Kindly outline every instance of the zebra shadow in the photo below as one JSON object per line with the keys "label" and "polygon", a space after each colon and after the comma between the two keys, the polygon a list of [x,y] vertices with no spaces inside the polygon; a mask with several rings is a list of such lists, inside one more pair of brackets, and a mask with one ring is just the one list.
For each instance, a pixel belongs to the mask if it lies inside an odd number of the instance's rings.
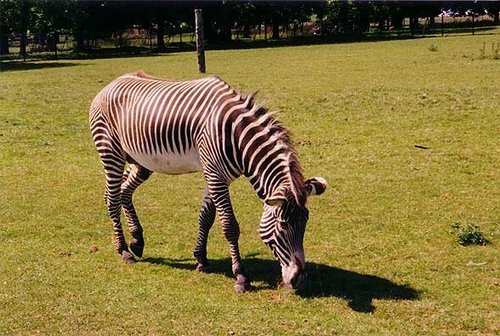
{"label": "zebra shadow", "polygon": [[[304,298],[314,298],[335,297],[344,299],[352,310],[359,312],[368,313],[375,311],[373,299],[390,300],[418,300],[421,292],[408,285],[395,283],[387,279],[372,275],[359,273],[323,264],[308,262],[306,268],[308,275],[304,285],[295,293]],[[277,289],[280,276],[280,269],[278,263],[273,260],[261,259],[254,256],[245,256],[243,261],[247,274],[252,282],[253,291],[268,289]],[[142,261],[190,271],[195,271],[195,261],[191,259],[146,258]],[[219,274],[233,278],[231,270],[231,260],[227,258],[210,260],[210,266],[206,273]]]}

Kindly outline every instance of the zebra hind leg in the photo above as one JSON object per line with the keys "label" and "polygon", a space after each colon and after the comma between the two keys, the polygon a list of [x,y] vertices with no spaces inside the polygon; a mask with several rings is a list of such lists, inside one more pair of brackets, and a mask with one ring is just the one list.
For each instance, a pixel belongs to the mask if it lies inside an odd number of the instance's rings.
{"label": "zebra hind leg", "polygon": [[197,262],[196,270],[201,272],[206,271],[209,264],[207,257],[207,247],[208,235],[210,230],[213,225],[215,218],[215,213],[216,211],[215,206],[210,196],[207,188],[205,188],[204,195],[199,215],[199,229],[198,236],[196,244],[194,251],[194,257],[196,258]]}
{"label": "zebra hind leg", "polygon": [[97,150],[104,169],[105,177],[105,186],[104,201],[107,207],[108,213],[112,221],[114,234],[114,242],[116,250],[122,257],[122,262],[131,263],[135,262],[133,255],[129,252],[128,247],[125,241],[122,227],[120,219],[122,206],[121,201],[121,188],[124,172],[126,158],[123,154],[119,140],[110,136],[109,127],[102,117],[102,111],[98,106],[93,104],[89,118],[92,135]]}
{"label": "zebra hind leg", "polygon": [[121,188],[125,163],[125,159],[120,154],[110,151],[103,151],[99,153],[104,166],[104,169],[106,178],[104,199],[107,206],[108,212],[113,224],[114,238],[115,247],[117,251],[122,257],[122,261],[126,263],[134,263],[135,261],[133,256],[129,251],[127,244],[126,244],[120,218],[122,206],[121,199]]}
{"label": "zebra hind leg", "polygon": [[142,258],[144,247],[143,229],[142,227],[134,207],[132,198],[135,190],[145,181],[151,176],[152,172],[137,164],[130,164],[123,177],[123,181],[121,187],[121,202],[127,221],[131,238],[129,246],[134,255]]}

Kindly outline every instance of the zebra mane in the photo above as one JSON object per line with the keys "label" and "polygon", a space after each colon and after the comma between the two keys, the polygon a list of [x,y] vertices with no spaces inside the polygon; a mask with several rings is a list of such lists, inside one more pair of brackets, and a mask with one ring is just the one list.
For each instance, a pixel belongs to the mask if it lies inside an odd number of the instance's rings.
{"label": "zebra mane", "polygon": [[255,102],[254,97],[259,92],[250,92],[246,98],[242,98],[242,100],[247,102],[247,108],[253,111],[256,118],[265,117],[270,120],[266,127],[270,136],[277,136],[277,141],[285,150],[286,148],[289,172],[289,181],[292,194],[294,199],[299,206],[305,206],[307,198],[307,192],[305,188],[301,166],[298,159],[298,156],[291,138],[291,132],[283,126],[283,125],[276,117],[276,112],[270,111],[262,105]]}
{"label": "zebra mane", "polygon": [[130,73],[128,73],[122,76],[128,76],[140,78],[145,79],[160,81],[167,82],[178,82],[181,80],[175,80],[169,79],[153,76],[148,74],[142,70],[140,70]]}

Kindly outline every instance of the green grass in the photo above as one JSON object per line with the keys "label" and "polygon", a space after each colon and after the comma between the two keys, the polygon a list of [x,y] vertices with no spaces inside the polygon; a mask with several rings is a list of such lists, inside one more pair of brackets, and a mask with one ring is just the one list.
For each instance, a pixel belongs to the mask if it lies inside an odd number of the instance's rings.
{"label": "green grass", "polygon": [[[275,288],[279,270],[269,250],[260,241],[257,230],[261,207],[248,182],[238,179],[232,186],[233,203],[242,229],[241,248],[255,290],[240,296],[234,292],[227,245],[217,222],[211,234],[208,253],[214,265],[212,274],[196,274],[192,255],[197,229],[197,214],[204,183],[201,174],[178,176],[155,175],[136,192],[136,206],[145,229],[146,247],[143,261],[132,266],[122,264],[111,243],[111,226],[102,200],[104,176],[87,125],[87,109],[95,93],[120,74],[142,69],[156,76],[179,79],[197,78],[195,53],[169,54],[165,56],[98,60],[45,62],[6,68],[0,74],[0,298],[0,335],[99,335],[134,334],[157,335],[394,335],[494,335],[500,332],[499,282],[500,150],[500,61],[479,57],[482,46],[498,41],[498,34],[365,43],[207,52],[207,68],[244,92],[260,90],[258,98],[274,111],[293,133],[306,177],[323,175],[331,185],[325,194],[309,201],[311,216],[304,241],[310,281],[299,294]],[[461,247],[449,227],[456,222],[478,224],[491,245]],[[437,52],[428,51],[431,44],[437,47]]]}

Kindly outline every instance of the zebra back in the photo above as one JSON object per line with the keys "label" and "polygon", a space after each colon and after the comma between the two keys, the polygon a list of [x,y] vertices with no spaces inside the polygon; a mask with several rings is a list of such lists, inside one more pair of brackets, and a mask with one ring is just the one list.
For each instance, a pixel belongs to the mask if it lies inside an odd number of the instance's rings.
{"label": "zebra back", "polygon": [[[90,114],[91,128],[102,127],[113,144],[120,147],[126,154],[128,159],[143,165],[150,170],[171,173],[180,173],[202,170],[207,174],[214,174],[228,183],[243,174],[247,176],[260,198],[265,199],[274,193],[286,189],[292,193],[297,204],[304,205],[306,201],[306,192],[299,162],[288,132],[266,108],[255,103],[253,94],[244,97],[217,76],[213,76],[189,81],[179,81],[165,80],[146,75],[143,71],[119,77],[104,88],[92,102]],[[174,166],[154,165],[158,160],[167,159]]]}

